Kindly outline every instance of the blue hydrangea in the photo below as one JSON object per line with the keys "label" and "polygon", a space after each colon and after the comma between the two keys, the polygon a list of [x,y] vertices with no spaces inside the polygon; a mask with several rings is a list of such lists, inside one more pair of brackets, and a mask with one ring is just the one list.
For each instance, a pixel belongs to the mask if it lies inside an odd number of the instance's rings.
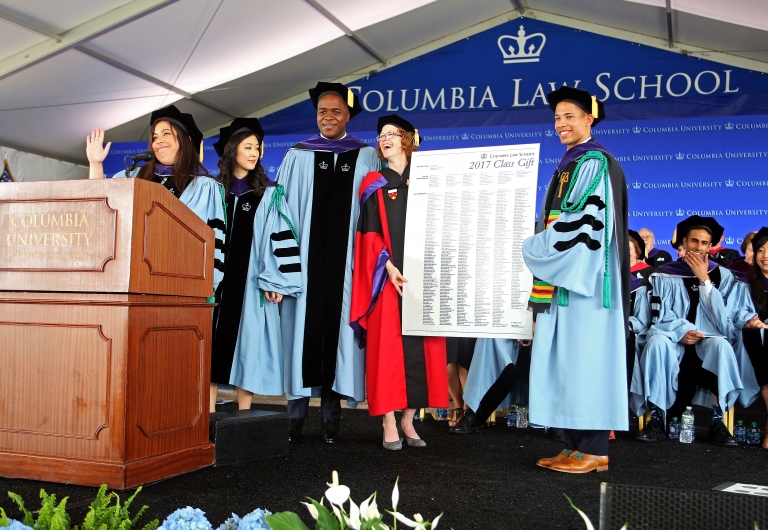
{"label": "blue hydrangea", "polygon": [[240,523],[240,518],[236,514],[232,513],[232,517],[227,519],[223,524],[219,526],[218,530],[238,530]]}
{"label": "blue hydrangea", "polygon": [[187,506],[188,507],[179,509],[169,515],[158,530],[213,530],[212,526],[205,516],[205,512],[198,509]]}
{"label": "blue hydrangea", "polygon": [[265,519],[265,515],[271,515],[271,512],[267,510],[263,510],[259,508],[244,516],[240,521],[238,530],[271,530]]}
{"label": "blue hydrangea", "polygon": [[11,530],[32,530],[32,529],[21,522],[13,519],[10,519],[9,524],[6,528],[6,529]]}

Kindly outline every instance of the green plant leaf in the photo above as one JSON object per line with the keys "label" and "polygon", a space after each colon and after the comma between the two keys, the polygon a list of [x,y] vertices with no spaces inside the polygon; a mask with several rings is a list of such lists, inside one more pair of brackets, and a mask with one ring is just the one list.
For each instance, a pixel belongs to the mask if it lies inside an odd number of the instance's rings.
{"label": "green plant leaf", "polygon": [[308,530],[297,514],[292,512],[281,512],[265,516],[266,521],[272,530]]}
{"label": "green plant leaf", "polygon": [[8,495],[17,505],[19,509],[24,515],[23,524],[30,527],[34,527],[35,522],[33,517],[30,511],[26,508],[22,499],[18,494],[9,491]]}
{"label": "green plant leaf", "polygon": [[309,499],[318,511],[318,516],[315,530],[341,530],[340,523],[334,514],[324,506],[313,499],[309,498]]}
{"label": "green plant leaf", "polygon": [[9,526],[10,522],[5,512],[1,506],[0,509],[0,527],[4,527]]}

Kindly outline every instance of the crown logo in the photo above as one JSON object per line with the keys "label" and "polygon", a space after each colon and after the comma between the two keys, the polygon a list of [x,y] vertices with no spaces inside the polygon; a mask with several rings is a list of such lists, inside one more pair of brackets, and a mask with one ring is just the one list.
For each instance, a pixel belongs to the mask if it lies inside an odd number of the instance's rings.
{"label": "crown logo", "polygon": [[468,132],[467,134],[466,132],[461,135],[462,140],[468,140],[469,138]]}
{"label": "crown logo", "polygon": [[682,217],[685,215],[685,211],[681,208],[678,208],[675,212],[678,217]]}
{"label": "crown logo", "polygon": [[684,158],[684,154],[682,152],[678,152],[680,153],[675,154],[675,158],[678,160],[683,160]]}
{"label": "crown logo", "polygon": [[350,168],[350,166],[349,165],[345,163],[341,168],[342,171],[347,172]]}
{"label": "crown logo", "polygon": [[[545,34],[539,33],[532,34],[527,36],[523,26],[521,25],[516,37],[509,35],[503,35],[499,37],[497,43],[502,53],[504,60],[504,64],[529,62],[539,62],[541,52],[546,42]],[[528,43],[533,40],[538,44],[538,49],[534,43]]]}
{"label": "crown logo", "polygon": [[486,153],[482,153],[480,157],[482,158],[480,159],[485,159],[487,158],[487,154]]}
{"label": "crown logo", "polygon": [[272,165],[270,165],[268,169],[269,172],[272,173],[274,172],[276,168]]}
{"label": "crown logo", "polygon": [[734,128],[734,124],[730,122],[727,122],[724,126],[725,129],[727,130],[731,130]]}
{"label": "crown logo", "polygon": [[249,202],[246,202],[246,203],[242,205],[242,210],[248,212],[251,208],[251,206]]}
{"label": "crown logo", "polygon": [[641,133],[641,128],[638,126],[634,126],[632,130],[635,134]]}
{"label": "crown logo", "polygon": [[552,137],[554,133],[551,129],[547,129],[545,132],[545,136],[548,137]]}
{"label": "crown logo", "polygon": [[633,188],[636,189],[641,189],[641,183],[639,181],[635,181],[632,185]]}
{"label": "crown logo", "polygon": [[725,181],[725,186],[728,187],[733,187],[734,185],[734,181],[730,179],[729,179]]}
{"label": "crown logo", "polygon": [[319,167],[324,170],[327,169],[328,165],[325,161],[324,161],[319,164]]}
{"label": "crown logo", "polygon": [[732,236],[729,236],[725,238],[726,245],[727,244],[733,244],[735,240],[734,239]]}

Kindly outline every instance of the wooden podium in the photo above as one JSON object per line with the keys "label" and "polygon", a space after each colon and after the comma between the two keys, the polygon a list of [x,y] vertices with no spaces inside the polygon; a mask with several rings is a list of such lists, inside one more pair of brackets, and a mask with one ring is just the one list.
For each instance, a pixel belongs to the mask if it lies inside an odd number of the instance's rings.
{"label": "wooden podium", "polygon": [[0,185],[0,228],[3,234],[0,255],[0,476],[12,477],[124,489],[212,465],[215,447],[209,441],[208,401],[213,306],[206,299],[212,294],[214,231],[161,185],[136,179],[103,179],[86,181],[31,182]]}

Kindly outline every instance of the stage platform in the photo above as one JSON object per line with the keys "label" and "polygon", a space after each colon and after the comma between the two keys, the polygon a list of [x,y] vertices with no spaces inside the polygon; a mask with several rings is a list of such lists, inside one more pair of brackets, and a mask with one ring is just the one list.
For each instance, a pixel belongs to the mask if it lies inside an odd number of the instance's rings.
{"label": "stage platform", "polygon": [[[400,477],[400,511],[410,516],[417,512],[430,519],[444,511],[440,527],[458,530],[488,528],[586,528],[564,498],[565,493],[598,524],[600,482],[706,490],[727,482],[768,485],[764,467],[768,451],[756,446],[720,449],[707,439],[703,414],[697,440],[691,447],[672,442],[640,443],[619,434],[619,439],[611,443],[610,471],[585,475],[565,475],[536,467],[536,458],[555,455],[563,447],[538,429],[514,430],[499,425],[465,437],[448,433],[447,423],[428,420],[416,428],[429,445],[424,449],[405,448],[397,453],[382,450],[380,419],[368,417],[367,411],[343,409],[344,444],[328,446],[320,442],[320,410],[311,407],[302,444],[291,445],[289,455],[240,465],[205,469],[145,486],[136,503],[149,505],[148,516],[162,519],[175,509],[189,505],[204,510],[215,529],[233,512],[242,515],[260,506],[274,511],[295,510],[309,523],[309,516],[301,502],[307,495],[319,500],[334,469],[339,472],[341,482],[351,488],[352,498],[358,503],[377,490],[380,510],[390,508],[390,494],[396,478]],[[6,489],[21,494],[31,509],[39,508],[38,491],[42,487],[60,497],[69,496],[68,506],[84,503],[72,510],[72,524],[80,524],[97,489],[0,478],[0,504],[12,518],[20,515],[5,493]],[[765,424],[765,407],[758,403],[746,412],[739,410],[737,417]],[[282,406],[258,404],[254,408],[284,411]],[[233,403],[222,408],[233,410]]]}

